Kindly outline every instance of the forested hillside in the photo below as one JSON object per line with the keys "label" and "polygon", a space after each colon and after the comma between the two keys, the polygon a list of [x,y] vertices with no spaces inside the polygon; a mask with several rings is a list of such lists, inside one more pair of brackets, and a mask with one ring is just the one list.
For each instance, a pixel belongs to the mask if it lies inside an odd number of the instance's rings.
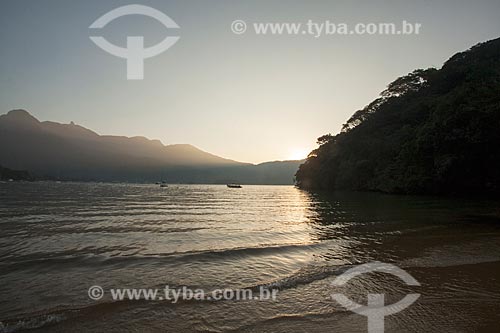
{"label": "forested hillside", "polygon": [[430,194],[473,193],[500,193],[500,38],[479,44],[464,52],[456,54],[445,63],[441,69],[419,69],[392,82],[380,97],[352,116],[337,135],[324,135],[318,139],[319,148],[311,152],[305,163],[301,165],[296,175],[297,186],[304,188],[323,190],[345,189],[352,190],[369,190],[396,193],[426,193]]}

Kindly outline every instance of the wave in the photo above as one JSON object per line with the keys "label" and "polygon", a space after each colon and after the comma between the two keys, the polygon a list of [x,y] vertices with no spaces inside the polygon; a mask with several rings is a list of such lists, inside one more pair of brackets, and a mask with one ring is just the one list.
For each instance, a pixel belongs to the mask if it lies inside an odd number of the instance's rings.
{"label": "wave", "polygon": [[[143,300],[126,300],[116,301],[107,301],[80,307],[61,309],[53,309],[42,312],[31,314],[27,314],[23,317],[14,318],[0,321],[0,333],[11,333],[23,330],[39,328],[56,324],[74,317],[100,315],[104,312],[111,312],[132,304],[135,306],[141,304],[151,303],[153,301]],[[271,289],[277,289],[281,291],[294,288],[305,285],[331,277],[340,275],[358,264],[344,264],[342,265],[309,265],[288,276],[274,280],[244,287],[241,289],[250,289],[257,292],[260,288]],[[403,269],[457,266],[482,263],[496,261],[500,261],[500,258],[495,258],[478,258],[474,261],[458,259],[446,265],[440,264],[433,261],[432,265],[428,263],[423,265],[419,262],[413,262],[409,259],[395,264]],[[167,306],[176,306],[181,303],[198,302],[195,300],[181,299],[176,303],[172,303],[168,300],[158,301],[154,301],[154,303],[161,303]],[[269,318],[267,319],[274,320],[279,318]],[[172,286],[173,289],[181,286]],[[207,294],[212,291],[208,290]]]}
{"label": "wave", "polygon": [[0,322],[0,333],[10,333],[19,331],[23,330],[34,329],[58,323],[66,319],[66,315],[62,313],[55,313],[51,314],[44,314],[36,316],[9,321]]}
{"label": "wave", "polygon": [[304,267],[293,274],[286,277],[248,287],[248,289],[256,290],[261,288],[282,290],[295,288],[301,285],[306,285],[319,280],[322,280],[331,276],[336,276],[341,274],[355,265],[350,264],[348,265],[312,265]]}
{"label": "wave", "polygon": [[[142,264],[146,262],[156,261],[160,264],[171,262],[226,260],[236,258],[261,256],[272,255],[294,251],[312,250],[321,245],[320,241],[315,243],[297,244],[269,244],[253,247],[240,247],[191,251],[159,253],[138,254],[138,249],[130,254],[124,254],[117,256],[106,255],[107,252],[126,251],[133,251],[133,248],[112,247],[80,249],[76,251],[72,252],[51,253],[48,257],[41,254],[22,257],[16,257],[14,261],[9,263],[6,259],[0,266],[4,271],[12,271],[25,268],[45,270],[49,270],[58,265],[72,265],[77,266],[88,265],[88,266],[108,264],[108,265],[131,264],[137,263]],[[94,251],[94,255],[88,253]]]}
{"label": "wave", "polygon": [[500,237],[491,237],[491,238],[465,242],[458,244],[450,244],[431,247],[426,249],[424,253],[418,257],[407,259],[401,262],[401,267],[430,268],[459,266],[495,262],[500,261]]}
{"label": "wave", "polygon": [[[301,285],[305,285],[334,276],[340,275],[349,269],[356,266],[358,264],[347,264],[343,265],[313,265],[307,266],[288,276],[271,281],[247,287],[250,289],[256,290],[260,288],[275,289],[282,290],[295,288]],[[450,267],[488,263],[495,262],[500,262],[500,256],[496,255],[487,256],[483,255],[481,256],[460,255],[447,257],[439,256],[431,256],[408,259],[393,263],[395,265],[403,269],[422,268],[429,268]]]}
{"label": "wave", "polygon": [[[313,323],[326,318],[331,318],[336,315],[348,313],[349,311],[345,309],[338,308],[333,311],[329,312],[316,313],[312,312],[298,313],[290,313],[292,314],[284,313],[278,314],[270,317],[261,319],[256,322],[237,327],[236,329],[228,330],[226,332],[253,332],[270,331],[270,327],[267,325],[277,324],[281,322],[286,323],[287,328],[282,330],[287,332],[291,330],[288,329],[290,322],[297,322],[295,323],[306,322]],[[303,331],[309,331],[304,329],[303,329]],[[277,331],[275,328],[273,331]]]}
{"label": "wave", "polygon": [[[120,308],[132,304],[137,305],[141,303],[149,303],[153,301],[145,300],[127,300],[101,302],[85,306],[62,309],[50,309],[36,313],[26,314],[21,317],[17,317],[0,321],[0,333],[11,333],[23,330],[34,329],[57,324],[63,321],[68,320],[77,316],[91,316],[94,314],[101,314],[105,312],[115,311]],[[328,277],[332,275],[340,274],[352,265],[338,266],[309,266],[299,270],[296,274],[277,280],[248,287],[246,289],[257,290],[261,288],[282,290],[295,287]],[[162,301],[154,301],[154,303],[160,303],[171,306],[177,306],[166,299]],[[189,302],[196,302],[196,300],[186,300],[180,299],[177,304]],[[181,286],[172,286],[173,289]],[[210,294],[210,290],[205,293]]]}
{"label": "wave", "polygon": [[59,323],[80,316],[86,316],[101,315],[106,312],[115,311],[121,307],[131,304],[136,304],[146,302],[145,300],[124,300],[120,301],[114,301],[102,302],[85,306],[63,308],[59,307],[36,312],[37,313],[28,313],[20,316],[7,319],[0,320],[0,333],[10,333],[32,329],[36,329],[58,324]]}
{"label": "wave", "polygon": [[414,258],[406,260],[401,263],[401,268],[442,268],[460,266],[481,264],[485,263],[500,262],[500,256],[493,256],[478,256],[474,257],[470,256],[456,257],[451,257],[445,258],[437,256],[433,257],[433,256]]}
{"label": "wave", "polygon": [[313,249],[322,243],[316,242],[314,243],[269,244],[260,246],[250,247],[238,247],[218,249],[214,249],[199,251],[193,251],[177,252],[162,254],[156,254],[156,256],[167,256],[177,257],[185,259],[188,258],[217,257],[230,258],[244,256],[266,255],[270,254],[285,253],[298,250]]}

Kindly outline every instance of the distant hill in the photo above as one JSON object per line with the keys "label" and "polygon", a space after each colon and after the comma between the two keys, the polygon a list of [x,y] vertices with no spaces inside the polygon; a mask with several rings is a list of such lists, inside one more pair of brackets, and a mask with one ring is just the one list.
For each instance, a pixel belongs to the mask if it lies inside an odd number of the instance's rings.
{"label": "distant hill", "polygon": [[0,116],[0,165],[13,169],[28,170],[36,176],[66,180],[133,181],[155,181],[164,179],[170,182],[195,183],[217,183],[232,182],[266,184],[293,184],[293,176],[299,165],[300,161],[274,162],[257,165],[242,163],[213,155],[188,144],[164,145],[159,141],[140,137],[103,136],[83,127],[73,124],[63,124],[47,121],[41,122],[24,110],[14,110]]}
{"label": "distant hill", "polygon": [[297,184],[303,188],[323,190],[335,190],[339,189],[380,191],[393,193],[470,194],[500,193],[500,38],[474,46],[467,51],[454,55],[439,69],[417,70],[392,82],[379,98],[354,114],[344,126],[340,135],[324,135],[318,139],[319,148],[313,151],[296,174]]}
{"label": "distant hill", "polygon": [[18,170],[14,170],[0,166],[0,180],[3,181],[30,181],[35,180],[33,176],[29,174],[29,172],[22,170],[24,171]]}

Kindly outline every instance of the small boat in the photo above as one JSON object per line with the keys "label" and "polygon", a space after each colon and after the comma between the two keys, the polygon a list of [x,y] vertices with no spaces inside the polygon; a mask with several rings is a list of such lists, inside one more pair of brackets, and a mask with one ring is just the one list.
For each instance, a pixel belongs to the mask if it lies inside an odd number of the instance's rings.
{"label": "small boat", "polygon": [[168,185],[166,184],[160,184],[160,187],[163,188],[168,187]]}
{"label": "small boat", "polygon": [[242,188],[242,186],[238,184],[227,184],[227,187],[230,188]]}

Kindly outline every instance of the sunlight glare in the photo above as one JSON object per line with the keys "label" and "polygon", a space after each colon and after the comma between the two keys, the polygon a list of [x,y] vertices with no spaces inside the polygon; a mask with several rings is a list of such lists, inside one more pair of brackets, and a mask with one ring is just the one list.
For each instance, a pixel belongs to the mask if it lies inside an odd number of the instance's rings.
{"label": "sunlight glare", "polygon": [[292,149],[288,157],[289,160],[301,160],[306,158],[310,151],[308,149],[302,148],[295,148],[297,149]]}

